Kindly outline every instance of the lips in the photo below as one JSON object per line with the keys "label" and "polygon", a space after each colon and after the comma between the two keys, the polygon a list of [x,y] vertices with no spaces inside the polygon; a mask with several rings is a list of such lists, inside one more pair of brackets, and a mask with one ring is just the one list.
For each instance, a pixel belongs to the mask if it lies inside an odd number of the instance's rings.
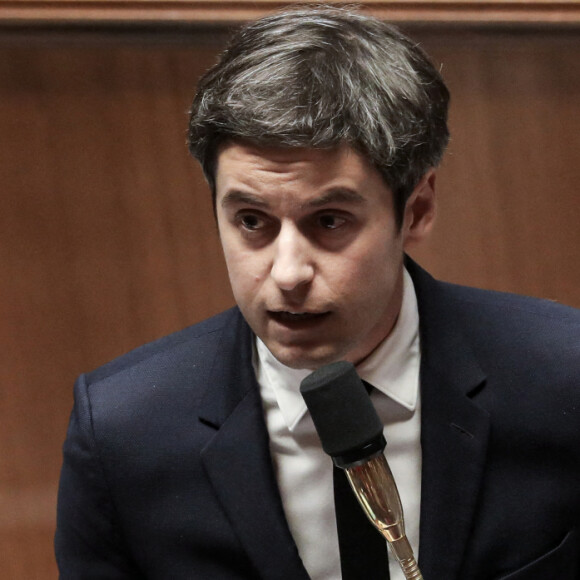
{"label": "lips", "polygon": [[321,312],[317,313],[309,312],[272,311],[271,311],[268,312],[269,316],[274,320],[286,326],[300,326],[312,324],[317,322],[328,316],[330,312]]}

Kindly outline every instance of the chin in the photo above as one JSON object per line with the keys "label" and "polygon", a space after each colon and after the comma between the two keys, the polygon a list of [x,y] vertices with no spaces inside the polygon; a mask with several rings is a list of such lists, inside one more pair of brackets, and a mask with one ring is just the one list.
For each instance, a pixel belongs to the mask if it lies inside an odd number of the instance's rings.
{"label": "chin", "polygon": [[271,348],[267,345],[276,359],[287,367],[295,369],[304,369],[315,370],[320,367],[340,360],[344,360],[344,356],[334,350],[314,348],[312,349],[303,349],[305,348],[296,349],[285,347]]}

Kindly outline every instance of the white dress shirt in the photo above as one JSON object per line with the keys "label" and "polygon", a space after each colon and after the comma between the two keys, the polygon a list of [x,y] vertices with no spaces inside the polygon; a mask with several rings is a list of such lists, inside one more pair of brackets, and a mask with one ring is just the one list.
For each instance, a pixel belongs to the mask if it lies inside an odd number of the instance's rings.
{"label": "white dress shirt", "polygon": [[[333,493],[332,461],[323,451],[313,423],[299,390],[300,382],[312,371],[291,369],[281,364],[257,338],[254,365],[261,392],[274,465],[287,520],[305,567],[312,580],[339,580],[341,576]],[[387,445],[385,453],[398,486],[404,512],[407,536],[418,559],[419,523],[421,483],[420,409],[419,371],[420,359],[417,300],[410,276],[405,270],[402,306],[396,324],[389,336],[357,368],[359,375],[375,387],[371,396],[377,412],[383,423]],[[389,553],[390,580],[404,580],[404,575]]]}

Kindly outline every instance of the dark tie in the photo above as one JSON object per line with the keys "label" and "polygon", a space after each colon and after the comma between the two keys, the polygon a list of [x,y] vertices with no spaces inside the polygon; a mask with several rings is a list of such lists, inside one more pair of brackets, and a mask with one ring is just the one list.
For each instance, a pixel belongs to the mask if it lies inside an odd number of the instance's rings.
{"label": "dark tie", "polygon": [[334,487],[334,494],[342,575],[342,580],[389,580],[387,543],[373,526],[365,515],[349,485],[345,472],[334,465],[333,469]]}

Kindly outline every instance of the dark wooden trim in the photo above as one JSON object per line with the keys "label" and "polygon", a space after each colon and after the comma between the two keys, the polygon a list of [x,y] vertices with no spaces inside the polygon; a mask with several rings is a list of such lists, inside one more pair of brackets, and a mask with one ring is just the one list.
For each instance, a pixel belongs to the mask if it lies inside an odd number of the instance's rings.
{"label": "dark wooden trim", "polygon": [[[129,25],[158,25],[184,23],[205,25],[238,23],[256,18],[289,4],[278,0],[230,1],[210,0],[0,0],[0,26],[45,25],[63,25],[67,26],[124,24]],[[367,0],[361,3],[372,14],[396,22],[443,24],[542,24],[555,25],[580,23],[580,0],[553,1],[549,0],[468,0],[458,1],[436,0]]]}

